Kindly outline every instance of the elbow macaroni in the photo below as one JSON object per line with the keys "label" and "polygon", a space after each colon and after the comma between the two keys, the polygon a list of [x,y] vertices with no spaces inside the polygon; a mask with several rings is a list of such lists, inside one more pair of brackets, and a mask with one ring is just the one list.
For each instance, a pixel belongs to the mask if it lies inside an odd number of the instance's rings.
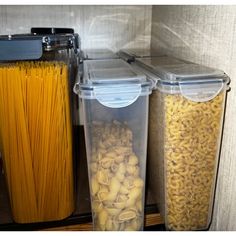
{"label": "elbow macaroni", "polygon": [[140,166],[139,159],[133,151],[132,144],[133,139],[131,130],[127,126],[116,121],[111,124],[104,124],[97,122],[93,122],[92,145],[92,151],[91,160],[89,165],[90,171],[90,183],[92,207],[94,222],[94,230],[141,230],[143,223],[143,206],[142,206],[144,190],[144,182],[142,178],[140,178]]}
{"label": "elbow macaroni", "polygon": [[[162,199],[165,198],[165,218],[167,227],[171,230],[194,230],[207,229],[211,215],[212,204],[215,184],[216,171],[218,160],[219,138],[221,129],[224,100],[224,91],[208,102],[194,102],[187,99],[180,95],[163,94],[158,91],[154,93],[150,102],[152,108],[149,122],[150,140],[149,147],[151,172],[154,172],[155,167],[162,168],[164,172],[159,175],[166,182],[160,182],[158,187],[162,187],[166,193],[157,193]],[[151,185],[153,189],[158,186]]]}

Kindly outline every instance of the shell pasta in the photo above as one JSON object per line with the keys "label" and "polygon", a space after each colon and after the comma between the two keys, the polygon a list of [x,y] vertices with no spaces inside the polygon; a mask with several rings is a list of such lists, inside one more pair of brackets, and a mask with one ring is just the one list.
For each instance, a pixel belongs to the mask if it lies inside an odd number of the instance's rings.
{"label": "shell pasta", "polygon": [[107,123],[101,124],[94,122],[93,139],[93,145],[91,161],[89,162],[90,182],[92,208],[94,220],[94,226],[95,230],[110,231],[132,231],[141,230],[143,225],[143,202],[144,198],[143,194],[144,190],[144,181],[141,177],[140,168],[140,159],[135,154],[132,147],[134,141],[132,132],[127,125],[114,120],[113,123]]}
{"label": "shell pasta", "polygon": [[12,212],[14,220],[19,223],[25,223],[63,219],[72,213],[74,206],[73,171],[72,154],[72,141],[71,118],[69,99],[68,76],[68,68],[66,64],[59,62],[16,62],[18,63],[4,64],[0,65],[0,140],[1,149]]}

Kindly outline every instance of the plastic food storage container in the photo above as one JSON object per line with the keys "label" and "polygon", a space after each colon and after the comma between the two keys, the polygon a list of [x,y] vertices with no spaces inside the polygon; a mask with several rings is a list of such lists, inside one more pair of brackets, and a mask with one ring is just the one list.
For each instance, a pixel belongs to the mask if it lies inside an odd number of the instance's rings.
{"label": "plastic food storage container", "polygon": [[151,189],[159,204],[161,214],[165,219],[165,223],[168,230],[200,230],[207,229],[211,221],[213,203],[221,138],[223,117],[225,105],[225,100],[229,79],[222,71],[191,63],[166,57],[159,61],[151,58],[137,60],[138,65],[148,71],[149,76],[157,79],[157,90],[155,90],[150,98],[149,119],[148,169],[149,181]]}
{"label": "plastic food storage container", "polygon": [[117,230],[121,231],[130,230],[143,230],[144,212],[145,180],[146,162],[146,154],[148,119],[148,105],[149,95],[152,89],[152,83],[142,74],[138,73],[130,67],[131,66],[119,58],[112,60],[104,60],[84,61],[84,81],[79,86],[75,86],[75,90],[83,100],[84,122],[88,168],[89,170],[89,178],[94,230]]}
{"label": "plastic food storage container", "polygon": [[119,57],[112,51],[108,49],[87,49],[83,50],[83,59],[86,60],[95,60],[112,59],[118,59]]}
{"label": "plastic food storage container", "polygon": [[0,36],[0,57],[2,61],[0,65],[0,90],[2,95],[0,99],[0,142],[4,165],[5,178],[7,183],[13,218],[16,223],[25,223],[60,220],[67,217],[73,212],[75,204],[74,197],[74,184],[72,150],[72,144],[71,91],[70,78],[73,66],[71,62],[77,51],[76,34],[63,34],[35,35],[30,34],[24,35]]}
{"label": "plastic food storage container", "polygon": [[41,37],[43,44],[43,53],[39,60],[51,61],[54,60],[59,61],[63,61],[67,64],[69,71],[69,84],[70,92],[71,108],[73,124],[78,126],[79,122],[77,114],[79,108],[78,105],[78,100],[77,96],[73,92],[73,87],[75,83],[75,80],[77,76],[77,70],[82,56],[81,53],[80,38],[78,34],[74,33],[74,29],[70,28],[38,27],[31,28],[31,34]]}
{"label": "plastic food storage container", "polygon": [[130,63],[135,61],[136,58],[144,58],[155,57],[164,56],[165,54],[161,52],[156,52],[152,51],[149,49],[121,49],[117,54],[120,58]]}

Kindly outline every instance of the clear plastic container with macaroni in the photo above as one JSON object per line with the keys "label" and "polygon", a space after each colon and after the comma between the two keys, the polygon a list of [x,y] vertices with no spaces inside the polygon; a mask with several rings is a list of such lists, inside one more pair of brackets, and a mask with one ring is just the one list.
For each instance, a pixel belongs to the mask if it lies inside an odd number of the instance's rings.
{"label": "clear plastic container with macaroni", "polygon": [[145,75],[138,73],[122,60],[118,59],[112,60],[98,60],[84,61],[84,77],[82,83],[75,85],[75,92],[79,93],[79,97],[82,98],[84,115],[84,122],[89,180],[94,230],[113,230],[117,231],[136,230],[143,230],[144,212],[145,182],[146,166],[146,154],[148,119],[148,105],[149,95],[152,90],[153,83],[147,79]]}
{"label": "clear plastic container with macaroni", "polygon": [[167,229],[172,230],[200,230],[207,229],[211,221],[212,211],[217,173],[222,132],[222,128],[226,94],[228,87],[229,78],[222,71],[189,62],[182,61],[175,58],[164,57],[159,60],[155,58],[138,59],[136,64],[147,76],[157,80],[157,85],[155,90],[150,97],[149,120],[148,153],[148,177],[151,190],[155,197],[160,209],[161,214],[164,218]]}
{"label": "clear plastic container with macaroni", "polygon": [[[75,193],[74,184],[72,138],[72,84],[74,80],[78,46],[78,35],[71,32],[59,33],[45,32],[49,28],[38,29],[34,28],[32,34],[4,36],[0,36],[0,90],[0,132],[1,148],[5,177],[7,184],[12,213],[14,221],[18,223],[27,223],[60,220],[72,215],[75,205]],[[66,31],[71,29],[60,29]]]}

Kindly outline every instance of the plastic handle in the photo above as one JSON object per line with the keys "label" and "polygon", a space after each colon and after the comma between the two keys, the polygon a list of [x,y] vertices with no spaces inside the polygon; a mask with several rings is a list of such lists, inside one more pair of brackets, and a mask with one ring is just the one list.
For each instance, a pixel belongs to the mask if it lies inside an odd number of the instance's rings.
{"label": "plastic handle", "polygon": [[224,87],[224,83],[222,79],[217,79],[213,81],[197,81],[191,82],[189,81],[179,82],[179,85],[181,93],[184,97],[192,101],[197,102],[205,102],[210,100],[217,96],[223,88]]}
{"label": "plastic handle", "polygon": [[107,107],[114,108],[121,108],[129,106],[137,100],[141,93],[141,84],[124,85],[120,85],[116,84],[118,85],[100,86],[94,87],[94,94],[96,99],[103,105]]}

